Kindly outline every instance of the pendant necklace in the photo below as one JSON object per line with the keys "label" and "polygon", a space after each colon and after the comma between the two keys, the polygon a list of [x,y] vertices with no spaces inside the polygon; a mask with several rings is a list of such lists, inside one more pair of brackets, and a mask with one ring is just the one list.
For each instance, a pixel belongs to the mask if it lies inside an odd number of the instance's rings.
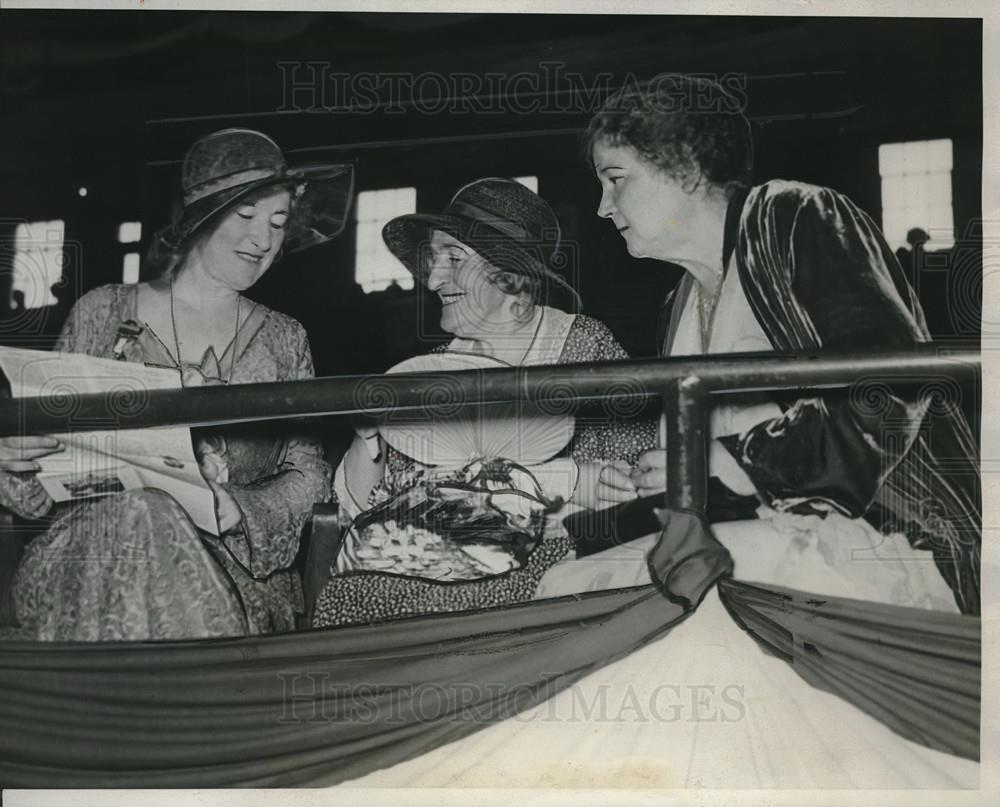
{"label": "pendant necklace", "polygon": [[[183,364],[175,315],[174,292],[174,282],[173,273],[171,273],[169,289],[170,295],[170,315],[176,353],[178,368],[183,380]],[[234,337],[231,345],[232,353],[228,376],[223,383],[228,385],[231,381],[233,376],[238,347],[237,342],[240,329],[241,301],[241,295],[237,294],[236,311],[236,323]]]}
{"label": "pendant necklace", "polygon": [[539,306],[541,310],[538,317],[538,321],[535,326],[533,334],[528,346],[516,364],[507,361],[498,357],[492,344],[482,339],[471,338],[473,346],[472,352],[491,357],[503,362],[511,366],[522,366],[533,348],[538,339],[544,319],[545,313],[545,306]]}
{"label": "pendant necklace", "polygon": [[707,296],[701,283],[697,283],[699,317],[700,321],[703,350],[707,351],[711,335],[715,313],[722,289],[722,278],[712,294]]}

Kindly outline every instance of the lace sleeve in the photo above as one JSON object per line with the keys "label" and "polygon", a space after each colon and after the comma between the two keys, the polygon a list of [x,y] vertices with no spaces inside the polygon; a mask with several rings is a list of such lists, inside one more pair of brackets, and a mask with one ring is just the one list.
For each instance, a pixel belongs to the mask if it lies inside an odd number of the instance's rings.
{"label": "lace sleeve", "polygon": [[[609,399],[599,404],[579,407],[576,432],[570,447],[570,456],[578,462],[604,462],[622,460],[634,464],[641,453],[656,446],[657,419],[642,416],[644,401],[628,400],[617,401]],[[576,318],[567,337],[560,363],[627,360],[629,356],[605,324],[582,314]],[[628,389],[634,386],[634,381],[623,374],[621,381],[623,388]]]}

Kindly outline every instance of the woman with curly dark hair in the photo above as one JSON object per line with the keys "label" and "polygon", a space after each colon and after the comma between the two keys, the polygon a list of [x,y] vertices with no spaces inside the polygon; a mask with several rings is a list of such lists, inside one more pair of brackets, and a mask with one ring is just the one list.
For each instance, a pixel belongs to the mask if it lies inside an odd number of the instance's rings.
{"label": "woman with curly dark hair", "polygon": [[[663,307],[660,332],[662,355],[834,349],[849,351],[908,348],[930,339],[917,299],[877,225],[847,197],[831,189],[778,179],[750,187],[753,153],[750,126],[738,98],[707,79],[663,73],[643,87],[629,86],[611,97],[590,123],[586,142],[603,193],[597,214],[613,223],[631,255],[679,263],[687,272]],[[855,581],[868,577],[852,594],[923,607],[951,607],[951,598],[963,613],[978,614],[981,531],[979,476],[974,440],[958,406],[932,401],[927,393],[906,398],[885,392],[876,406],[854,390],[794,400],[756,399],[713,409],[710,471],[729,496],[746,496],[746,516],[763,515],[777,530],[807,543],[841,573]],[[644,454],[632,475],[608,466],[602,474],[602,498],[619,501],[663,491],[666,481],[664,450]],[[783,582],[795,586],[791,571],[803,558],[777,538],[767,551],[784,553],[773,569],[785,569]],[[932,555],[938,574],[929,563],[903,562]]]}

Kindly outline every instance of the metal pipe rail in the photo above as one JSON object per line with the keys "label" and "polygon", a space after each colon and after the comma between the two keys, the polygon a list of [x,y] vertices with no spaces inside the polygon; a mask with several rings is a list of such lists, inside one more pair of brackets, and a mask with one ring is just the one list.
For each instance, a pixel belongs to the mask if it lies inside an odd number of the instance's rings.
{"label": "metal pipe rail", "polygon": [[817,352],[723,355],[465,371],[444,376],[432,373],[322,378],[308,380],[139,392],[133,391],[12,399],[0,402],[0,435],[177,425],[199,426],[310,416],[431,410],[444,405],[451,413],[461,406],[515,402],[578,401],[607,398],[629,400],[661,397],[667,417],[668,467],[667,506],[705,509],[708,394],[846,387],[858,384],[916,385],[930,389],[944,380],[971,381],[980,373],[980,351],[965,349],[949,350],[930,343],[910,350],[862,354]]}
{"label": "metal pipe rail", "polygon": [[446,401],[448,405],[554,400],[627,399],[658,397],[666,384],[693,376],[699,378],[706,391],[713,394],[840,387],[867,382],[928,384],[948,377],[967,382],[979,374],[980,351],[964,349],[946,351],[929,343],[912,350],[880,353],[772,353],[721,355],[463,371],[443,377],[439,374],[369,375],[141,392],[127,390],[105,393],[0,400],[0,435],[62,432],[77,428],[92,428],[134,428],[169,425],[199,426],[296,417],[429,409]]}

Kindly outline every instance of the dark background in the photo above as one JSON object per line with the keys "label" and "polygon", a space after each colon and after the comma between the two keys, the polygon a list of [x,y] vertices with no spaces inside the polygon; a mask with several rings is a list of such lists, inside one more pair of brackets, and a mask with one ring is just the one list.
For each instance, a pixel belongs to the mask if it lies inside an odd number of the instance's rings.
{"label": "dark background", "polygon": [[[483,175],[534,175],[562,221],[585,310],[607,323],[634,356],[652,355],[655,311],[680,272],[675,266],[630,258],[610,224],[595,217],[599,189],[581,155],[578,133],[602,95],[570,92],[573,73],[581,87],[615,89],[631,74],[642,80],[665,70],[746,76],[748,112],[755,124],[758,181],[778,177],[829,185],[845,193],[880,221],[879,144],[948,136],[954,143],[953,194],[957,245],[918,278],[936,338],[978,343],[978,316],[956,315],[959,296],[978,302],[981,289],[982,26],[980,20],[837,18],[206,12],[4,11],[0,25],[0,281],[0,343],[50,344],[73,302],[90,287],[121,280],[122,247],[116,240],[119,222],[142,220],[144,244],[172,216],[182,154],[196,137],[235,124],[272,134],[293,160],[354,159],[359,190],[416,185],[420,211],[437,211],[460,185]],[[285,259],[252,291],[254,297],[301,320],[310,335],[319,375],[378,371],[439,341],[436,299],[420,292],[364,294],[354,282],[354,234],[351,227],[335,242]],[[508,85],[475,114],[460,94],[445,111],[432,112],[440,82],[426,81],[416,106],[382,93],[382,106],[365,112],[332,108],[347,101],[332,83],[310,82],[308,61],[323,63],[314,69],[347,73],[472,75],[524,73],[536,79]],[[56,219],[66,220],[67,265],[57,307],[15,317],[8,302],[12,232],[18,221]],[[563,81],[543,81],[559,63]],[[292,77],[308,85],[290,96]],[[295,74],[283,62],[302,63]]]}

